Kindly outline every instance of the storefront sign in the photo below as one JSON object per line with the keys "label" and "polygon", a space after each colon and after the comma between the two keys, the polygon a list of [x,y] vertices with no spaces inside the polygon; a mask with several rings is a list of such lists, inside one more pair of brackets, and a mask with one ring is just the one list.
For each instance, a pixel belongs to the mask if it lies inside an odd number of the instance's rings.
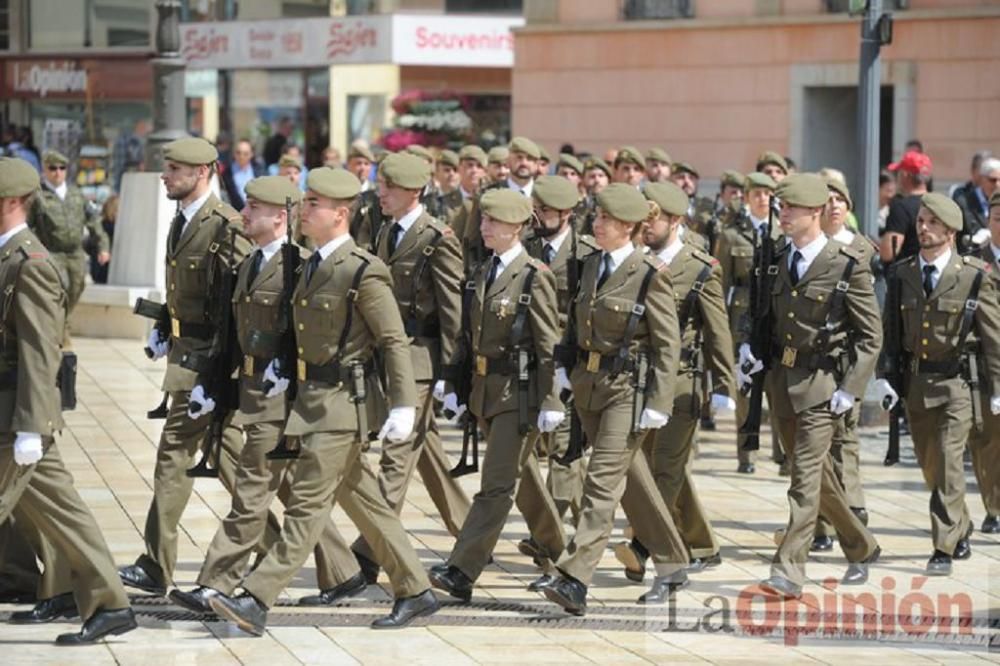
{"label": "storefront sign", "polygon": [[13,62],[8,65],[8,80],[14,95],[45,98],[51,93],[56,96],[82,95],[86,92],[88,79],[86,70],[82,68],[78,62],[69,60],[57,61],[27,62]]}
{"label": "storefront sign", "polygon": [[514,37],[511,29],[525,24],[521,17],[473,17],[449,15],[432,16],[408,15],[394,15],[393,20],[393,63],[409,65],[466,66],[477,67],[513,67]]}
{"label": "storefront sign", "polygon": [[148,61],[122,58],[100,58],[24,59],[12,58],[4,61],[3,96],[24,99],[69,98],[116,99],[146,99],[152,96],[151,67]]}

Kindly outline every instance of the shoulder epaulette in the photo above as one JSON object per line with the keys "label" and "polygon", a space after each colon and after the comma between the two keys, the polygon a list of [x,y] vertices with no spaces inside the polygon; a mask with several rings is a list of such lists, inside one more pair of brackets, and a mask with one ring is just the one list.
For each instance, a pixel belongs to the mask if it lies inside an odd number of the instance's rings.
{"label": "shoulder epaulette", "polygon": [[706,264],[706,265],[713,266],[719,263],[717,259],[705,251],[698,248],[692,248],[691,255]]}
{"label": "shoulder epaulette", "polygon": [[990,270],[990,265],[977,257],[968,255],[962,257],[964,263],[980,270]]}
{"label": "shoulder epaulette", "polygon": [[594,250],[600,251],[601,249],[596,243],[595,239],[591,235],[585,234],[581,234],[577,236],[578,246],[581,244],[585,245]]}
{"label": "shoulder epaulette", "polygon": [[646,255],[643,260],[647,265],[657,271],[660,271],[666,268],[666,264],[657,257],[649,255]]}
{"label": "shoulder epaulette", "polygon": [[860,251],[848,245],[843,245],[839,248],[839,252],[859,262],[862,258]]}
{"label": "shoulder epaulette", "polygon": [[537,270],[544,271],[551,271],[550,267],[540,260],[533,257],[529,255],[526,263],[532,267]]}
{"label": "shoulder epaulette", "polygon": [[49,257],[49,253],[43,249],[36,251],[28,251],[23,244],[17,248],[17,250],[25,260],[31,259],[40,260],[45,259]]}

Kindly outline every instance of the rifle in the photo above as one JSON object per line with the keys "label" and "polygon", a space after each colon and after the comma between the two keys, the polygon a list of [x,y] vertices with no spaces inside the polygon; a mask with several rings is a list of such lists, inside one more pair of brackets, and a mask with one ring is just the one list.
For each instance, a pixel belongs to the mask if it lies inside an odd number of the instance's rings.
{"label": "rifle", "polygon": [[[567,467],[577,460],[581,458],[588,444],[587,439],[573,401],[573,393],[565,389],[560,394],[560,398],[569,411],[570,421],[569,443],[564,456],[553,456],[553,460],[559,464]],[[579,279],[580,261],[579,261],[576,223],[575,219],[570,221],[571,257],[567,264],[567,280],[569,295],[567,303],[567,328],[573,316],[573,304],[579,288]]]}
{"label": "rifle", "polygon": [[[472,386],[473,362],[470,321],[472,301],[475,291],[475,280],[468,280],[465,286],[462,305],[462,336],[459,342],[459,360],[455,365],[442,368],[443,379],[451,382],[459,404],[468,406]],[[459,462],[450,472],[451,477],[455,478],[478,471],[479,445],[478,422],[467,408],[459,418],[458,424],[463,430],[463,443]],[[446,418],[455,418],[455,413],[446,409],[443,413]]]}
{"label": "rifle", "polygon": [[[171,320],[168,307],[165,303],[159,303],[140,297],[136,301],[133,310],[134,314],[154,320],[153,326],[162,338],[170,338]],[[162,402],[157,406],[147,412],[147,419],[161,419],[166,418],[168,411],[167,405],[168,399],[168,393],[164,392]],[[154,355],[151,347],[147,346],[143,349],[147,357],[152,359]]]}
{"label": "rifle", "polygon": [[705,234],[708,244],[707,253],[714,255],[715,249],[715,245],[718,234],[720,222],[720,216],[721,212],[719,205],[721,193],[717,193],[715,196],[712,215],[705,225]]}
{"label": "rifle", "polygon": [[[902,341],[903,334],[900,308],[901,294],[901,282],[897,274],[898,262],[894,261],[886,269],[887,294],[886,307],[888,315],[885,334],[885,348],[880,358],[881,372],[900,397],[889,412],[889,439],[886,454],[883,462],[885,466],[891,466],[899,461],[900,449],[900,421],[903,415],[902,408],[902,396],[905,379],[904,375],[908,360]],[[892,247],[893,257],[897,254],[898,239],[893,238]],[[889,409],[888,396],[882,404],[884,409]]]}

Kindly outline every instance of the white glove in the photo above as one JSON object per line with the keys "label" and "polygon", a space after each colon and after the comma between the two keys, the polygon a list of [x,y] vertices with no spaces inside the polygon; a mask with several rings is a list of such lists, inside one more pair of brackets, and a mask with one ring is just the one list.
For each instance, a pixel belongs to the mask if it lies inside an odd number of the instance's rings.
{"label": "white glove", "polygon": [[272,360],[266,368],[263,374],[263,378],[264,382],[270,382],[273,386],[265,393],[265,397],[269,398],[273,398],[285,392],[288,388],[290,383],[289,379],[278,376],[275,370],[275,360]]}
{"label": "white glove", "polygon": [[211,413],[215,407],[215,401],[205,394],[203,386],[199,384],[190,393],[189,402],[188,417],[194,420]]}
{"label": "white glove", "polygon": [[392,442],[401,442],[409,438],[413,432],[416,411],[415,407],[397,407],[391,409],[387,418],[378,435],[378,439],[386,439]]}
{"label": "white glove", "polygon": [[37,433],[21,432],[17,432],[14,444],[14,459],[16,464],[24,466],[36,464],[42,457],[43,453],[41,435]]}
{"label": "white glove", "polygon": [[736,404],[734,399],[726,395],[716,394],[711,394],[711,406],[712,410],[720,412],[728,412],[735,411],[736,407]]}
{"label": "white glove", "polygon": [[832,395],[829,407],[832,413],[837,416],[841,415],[851,410],[854,406],[855,399],[853,395],[838,389]]}
{"label": "white glove", "polygon": [[557,367],[555,370],[555,374],[554,378],[557,389],[560,393],[564,390],[568,391],[572,393],[572,386],[570,382],[565,368],[561,367]]}
{"label": "white glove", "polygon": [[737,364],[735,371],[736,380],[738,389],[743,393],[747,393],[754,380],[748,375],[743,372],[741,367]]}
{"label": "white glove", "polygon": [[981,245],[987,242],[991,237],[990,231],[984,228],[977,231],[972,237],[972,243],[976,245]]}
{"label": "white glove", "polygon": [[[763,366],[762,362],[755,357],[752,352],[749,344],[743,343],[739,349],[738,369],[742,371],[747,376],[751,376],[762,370]],[[743,368],[748,364],[752,367],[748,371]]]}
{"label": "white glove", "polygon": [[889,382],[885,379],[878,379],[875,384],[875,388],[877,392],[879,403],[885,411],[889,411],[895,406],[898,400],[898,395]]}
{"label": "white glove", "polygon": [[661,413],[650,408],[644,408],[640,416],[639,427],[642,429],[658,429],[666,425],[669,420],[669,415]]}
{"label": "white glove", "polygon": [[537,424],[538,429],[544,433],[552,432],[565,420],[565,412],[561,410],[541,410],[538,415]]}
{"label": "white glove", "polygon": [[1000,415],[1000,396],[991,396],[990,408],[992,415]]}
{"label": "white glove", "polygon": [[465,411],[467,406],[458,404],[458,398],[456,393],[452,392],[445,395],[443,401],[443,410],[454,414],[453,418],[459,418]]}
{"label": "white glove", "polygon": [[169,348],[169,339],[161,339],[160,333],[158,329],[154,327],[150,330],[147,346],[153,355],[151,360],[155,361],[167,355]]}
{"label": "white glove", "polygon": [[432,395],[434,399],[440,402],[443,402],[445,397],[445,380],[439,380],[435,382],[432,391]]}

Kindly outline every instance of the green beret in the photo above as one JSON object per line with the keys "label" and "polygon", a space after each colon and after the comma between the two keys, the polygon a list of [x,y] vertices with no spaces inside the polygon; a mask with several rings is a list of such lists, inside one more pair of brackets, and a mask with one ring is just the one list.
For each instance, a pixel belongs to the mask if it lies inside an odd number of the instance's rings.
{"label": "green beret", "polygon": [[348,159],[360,157],[372,162],[376,161],[374,155],[368,147],[361,145],[352,145],[348,153]]}
{"label": "green beret", "polygon": [[587,159],[584,165],[584,172],[594,169],[599,169],[605,172],[609,179],[613,176],[611,169],[604,160],[598,157],[592,157]]}
{"label": "green beret", "polygon": [[657,183],[646,183],[643,192],[647,198],[657,204],[662,212],[669,215],[686,215],[690,204],[687,194],[673,183],[655,182]]}
{"label": "green beret", "polygon": [[525,137],[514,137],[510,142],[508,148],[511,154],[518,152],[523,153],[537,160],[541,158],[541,151],[538,145],[531,140]]}
{"label": "green beret", "polygon": [[247,198],[251,198],[261,202],[280,206],[284,206],[287,198],[291,198],[293,205],[301,200],[301,193],[298,187],[285,176],[263,176],[254,179],[247,183],[245,190]]}
{"label": "green beret", "polygon": [[287,154],[281,156],[278,163],[279,168],[284,167],[293,167],[297,168],[301,170],[303,165],[301,159],[291,155]]}
{"label": "green beret", "polygon": [[774,180],[766,174],[755,171],[747,175],[745,181],[745,189],[748,191],[755,188],[765,188],[773,192],[777,186]]}
{"label": "green beret", "polygon": [[926,208],[939,220],[947,227],[957,231],[963,230],[963,216],[960,207],[948,196],[938,193],[926,193],[921,198],[921,206]]}
{"label": "green beret", "polygon": [[544,146],[539,145],[539,159],[543,160],[547,162],[551,162],[551,158]]}
{"label": "green beret", "polygon": [[193,166],[213,164],[218,158],[218,153],[216,147],[205,139],[196,137],[187,137],[172,141],[164,145],[163,150],[164,159]]}
{"label": "green beret", "polygon": [[624,146],[620,148],[614,161],[614,165],[617,169],[618,165],[625,162],[631,162],[644,169],[645,167],[645,161],[642,155],[638,149],[632,146]]}
{"label": "green beret", "polygon": [[361,183],[353,174],[342,168],[320,167],[311,170],[308,175],[307,182],[307,188],[322,196],[337,200],[351,200],[360,193]]}
{"label": "green beret", "polygon": [[680,161],[678,162],[674,162],[671,169],[673,173],[688,173],[696,178],[700,178],[700,173],[689,163]]}
{"label": "green beret", "polygon": [[39,175],[35,168],[28,162],[19,158],[5,157],[0,157],[0,199],[26,196],[37,190],[40,185]]}
{"label": "green beret", "polygon": [[413,154],[407,153],[394,153],[384,158],[379,167],[379,173],[388,181],[396,186],[412,190],[418,190],[424,187],[429,181],[431,177],[431,169],[429,164],[423,159]]}
{"label": "green beret", "polygon": [[404,152],[422,159],[430,163],[434,163],[434,156],[426,147],[416,144],[411,144],[405,148]]}
{"label": "green beret", "polygon": [[633,223],[643,222],[649,214],[650,208],[646,199],[635,187],[624,183],[614,183],[609,185],[597,195],[597,204],[611,217],[624,222]]}
{"label": "green beret", "polygon": [[567,167],[572,169],[582,176],[585,168],[578,158],[571,154],[567,153],[561,153],[556,167]]}
{"label": "green beret", "polygon": [[479,145],[470,144],[462,147],[458,155],[460,161],[469,160],[477,162],[480,166],[485,168],[489,161],[486,153]]}
{"label": "green beret", "polygon": [[828,178],[826,181],[828,189],[841,195],[846,200],[848,209],[849,210],[853,210],[853,203],[847,185],[843,182],[834,178]]}
{"label": "green beret", "polygon": [[655,147],[648,150],[646,154],[646,160],[652,160],[663,163],[668,165],[668,166],[672,164],[672,159],[664,149],[657,147]]}
{"label": "green beret", "polygon": [[510,152],[508,148],[504,146],[496,146],[491,148],[488,154],[488,163],[506,163],[509,157]]}
{"label": "green beret", "polygon": [[68,158],[61,153],[55,150],[48,150],[44,152],[42,160],[43,164],[48,165],[58,165],[67,166],[69,162]]}
{"label": "green beret", "polygon": [[545,175],[536,179],[532,191],[532,196],[537,199],[544,205],[560,211],[570,210],[576,206],[580,199],[579,191],[576,185],[563,176],[553,176]]}
{"label": "green beret", "polygon": [[480,200],[480,206],[482,213],[497,221],[509,224],[522,224],[531,218],[533,210],[531,200],[518,192],[505,188],[497,188],[489,190],[483,194]]}
{"label": "green beret", "polygon": [[829,197],[829,193],[826,182],[818,175],[810,173],[799,173],[789,176],[780,182],[776,190],[776,194],[783,202],[793,206],[808,208],[819,208],[825,205]]}
{"label": "green beret", "polygon": [[733,170],[726,170],[722,173],[720,181],[722,186],[730,186],[742,189],[744,187],[746,179],[744,175],[737,171]]}
{"label": "green beret", "polygon": [[458,154],[451,150],[443,150],[438,157],[438,163],[451,166],[457,169],[459,165],[459,158]]}
{"label": "green beret", "polygon": [[997,188],[991,196],[989,202],[989,207],[991,208],[995,206],[1000,206],[1000,188]]}
{"label": "green beret", "polygon": [[784,173],[788,174],[788,166],[783,156],[774,151],[764,151],[758,156],[755,168],[756,171],[762,171],[763,167],[770,164],[778,166]]}

